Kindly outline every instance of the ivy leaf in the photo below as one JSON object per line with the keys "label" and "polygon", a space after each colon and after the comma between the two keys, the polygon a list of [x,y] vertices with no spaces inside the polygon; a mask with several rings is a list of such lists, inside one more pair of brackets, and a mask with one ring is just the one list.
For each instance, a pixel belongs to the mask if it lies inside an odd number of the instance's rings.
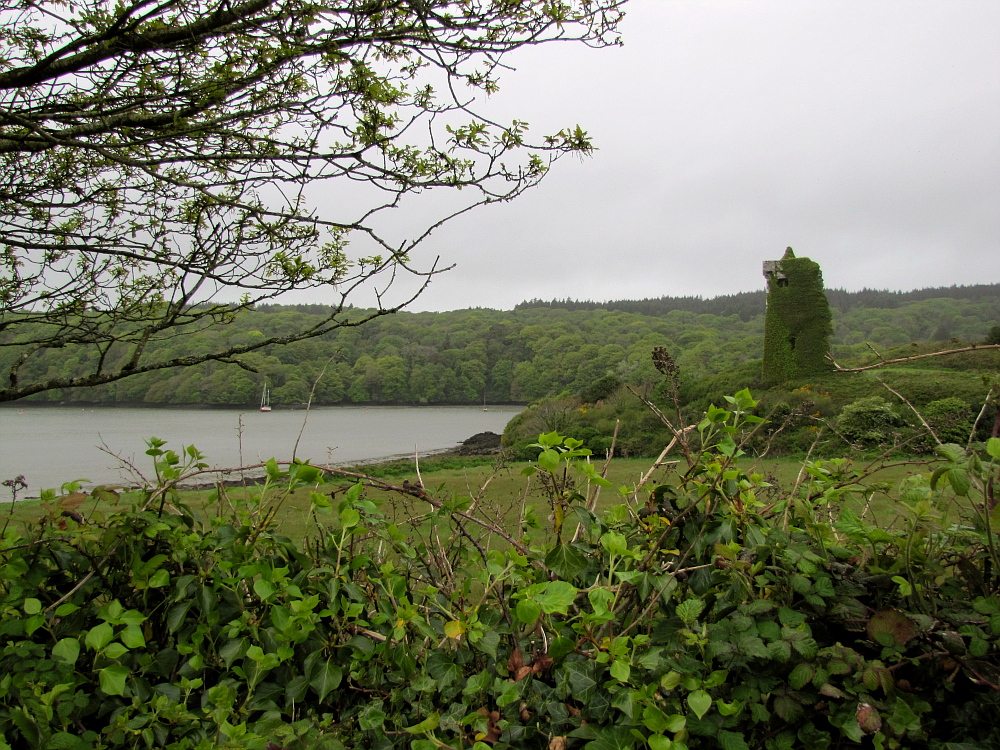
{"label": "ivy leaf", "polygon": [[125,693],[126,681],[130,671],[125,667],[120,665],[113,665],[99,670],[99,681],[101,690],[108,695],[123,696]]}
{"label": "ivy leaf", "polygon": [[382,711],[379,704],[372,703],[364,707],[358,715],[359,727],[362,731],[382,731],[384,721],[387,717],[386,713]]}
{"label": "ivy leaf", "polygon": [[115,642],[108,645],[102,652],[102,656],[111,659],[116,659],[129,651],[127,647],[120,643]]}
{"label": "ivy leaf", "polygon": [[342,669],[328,660],[324,664],[320,665],[310,684],[316,691],[321,702],[329,693],[340,685],[343,673]]}
{"label": "ivy leaf", "polygon": [[430,732],[437,728],[439,724],[440,716],[439,712],[434,712],[422,721],[410,727],[404,728],[404,731],[411,734],[420,734]]}
{"label": "ivy leaf", "polygon": [[536,596],[536,602],[546,614],[560,613],[564,615],[568,613],[568,607],[572,605],[578,593],[578,589],[570,583],[563,581],[551,581],[546,586],[544,591]]}
{"label": "ivy leaf", "polygon": [[611,664],[610,673],[613,678],[621,682],[628,682],[631,673],[631,669],[629,665],[623,661],[616,660]]}
{"label": "ivy leaf", "polygon": [[522,599],[518,603],[515,610],[515,614],[520,621],[525,624],[530,624],[535,622],[541,613],[541,607],[534,601],[526,599]]}
{"label": "ivy leaf", "polygon": [[[91,629],[88,633],[85,640],[87,647],[95,651],[99,651],[107,646],[111,641],[113,637],[113,630],[111,625],[105,622],[98,625]],[[122,693],[114,693],[119,695]]]}
{"label": "ivy leaf", "polygon": [[656,706],[648,705],[644,709],[642,715],[642,721],[646,728],[658,735],[667,732],[675,733],[684,730],[686,726],[686,719],[683,715],[675,714],[669,716]]}
{"label": "ivy leaf", "polygon": [[79,656],[81,648],[79,640],[71,637],[60,639],[52,650],[52,655],[57,658],[69,664],[75,664]]}
{"label": "ivy leaf", "polygon": [[710,708],[712,704],[712,698],[705,690],[696,690],[687,695],[686,702],[699,720],[703,718]]}
{"label": "ivy leaf", "polygon": [[589,662],[566,662],[565,670],[573,698],[584,703],[588,702],[593,697],[597,687],[597,681],[593,673],[593,668]]}
{"label": "ivy leaf", "polygon": [[118,635],[123,644],[129,648],[141,648],[145,646],[146,642],[142,632],[142,628],[138,625],[129,625]]}
{"label": "ivy leaf", "polygon": [[588,565],[586,556],[578,549],[570,544],[562,544],[551,550],[546,556],[544,562],[549,569],[562,579],[571,580],[586,570]]}
{"label": "ivy leaf", "polygon": [[614,532],[607,532],[601,537],[600,541],[603,547],[611,554],[627,556],[632,554],[628,548],[627,541],[624,535]]}
{"label": "ivy leaf", "polygon": [[605,727],[600,730],[600,733],[597,739],[587,743],[584,747],[585,750],[630,750],[635,747],[636,739],[627,728],[621,727]]}

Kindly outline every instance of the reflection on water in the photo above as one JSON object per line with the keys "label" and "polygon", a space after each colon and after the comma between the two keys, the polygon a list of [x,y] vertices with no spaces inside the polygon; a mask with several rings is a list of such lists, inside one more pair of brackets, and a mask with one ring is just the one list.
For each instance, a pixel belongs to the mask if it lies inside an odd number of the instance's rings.
{"label": "reflection on water", "polygon": [[182,446],[196,445],[212,467],[234,467],[256,463],[269,458],[290,459],[298,439],[297,457],[319,463],[344,463],[449,448],[483,430],[501,433],[507,422],[522,409],[517,406],[490,406],[485,410],[481,407],[319,407],[306,411],[245,411],[225,410],[44,407],[0,409],[0,481],[23,473],[29,484],[28,495],[37,496],[40,488],[55,487],[64,482],[85,477],[93,484],[132,481],[117,456],[146,473],[151,473],[151,459],[144,454],[147,439],[154,436],[167,441],[167,447],[179,452]]}

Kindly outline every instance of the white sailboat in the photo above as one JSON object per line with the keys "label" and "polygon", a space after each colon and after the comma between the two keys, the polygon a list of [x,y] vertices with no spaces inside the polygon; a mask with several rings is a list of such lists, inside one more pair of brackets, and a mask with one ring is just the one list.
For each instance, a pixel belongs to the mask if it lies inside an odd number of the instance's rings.
{"label": "white sailboat", "polygon": [[269,388],[265,379],[262,395],[260,407],[260,412],[270,412],[271,410]]}

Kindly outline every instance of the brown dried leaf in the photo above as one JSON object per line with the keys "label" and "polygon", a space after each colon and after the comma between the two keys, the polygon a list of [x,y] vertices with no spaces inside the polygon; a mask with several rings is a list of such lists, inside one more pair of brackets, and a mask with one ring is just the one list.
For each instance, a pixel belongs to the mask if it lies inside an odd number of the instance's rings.
{"label": "brown dried leaf", "polygon": [[532,673],[532,668],[528,666],[521,666],[515,673],[514,678],[514,682],[518,682],[520,681]]}
{"label": "brown dried leaf", "polygon": [[522,668],[524,661],[523,652],[517,647],[510,655],[507,664],[508,670],[515,673]]}
{"label": "brown dried leaf", "polygon": [[568,744],[566,736],[556,736],[551,739],[547,750],[567,750]]}
{"label": "brown dried leaf", "polygon": [[554,662],[550,657],[544,655],[536,657],[531,667],[531,671],[533,675],[538,675],[548,670],[553,666]]}

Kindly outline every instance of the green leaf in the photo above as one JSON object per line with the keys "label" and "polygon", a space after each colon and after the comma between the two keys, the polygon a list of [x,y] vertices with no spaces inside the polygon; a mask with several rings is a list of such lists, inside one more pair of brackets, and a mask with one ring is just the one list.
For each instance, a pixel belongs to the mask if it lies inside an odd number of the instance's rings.
{"label": "green leaf", "polygon": [[678,732],[684,730],[686,726],[686,718],[680,714],[666,715],[662,710],[655,706],[647,705],[644,709],[642,715],[642,721],[646,728],[657,734],[662,734],[665,732]]}
{"label": "green leaf", "polygon": [[628,682],[631,672],[631,667],[625,662],[620,660],[616,660],[611,664],[610,673],[613,678],[622,682]]}
{"label": "green leaf", "polygon": [[146,643],[141,626],[137,625],[129,625],[119,634],[119,638],[125,646],[131,649],[144,647]]}
{"label": "green leaf", "polygon": [[749,747],[741,734],[732,731],[720,730],[718,734],[718,740],[723,750],[749,750]]}
{"label": "green leaf", "polygon": [[546,614],[568,614],[568,607],[572,605],[578,593],[578,589],[570,583],[563,581],[549,581],[543,592],[534,597],[537,603]]}
{"label": "green leaf", "polygon": [[358,511],[353,508],[348,507],[340,511],[340,521],[343,528],[348,529],[358,525],[360,521],[360,515]]}
{"label": "green leaf", "polygon": [[1000,438],[991,437],[986,442],[986,450],[988,455],[995,459],[1000,459]]}
{"label": "green leaf", "polygon": [[100,688],[105,694],[121,696],[125,694],[126,681],[130,673],[126,667],[119,665],[112,665],[99,670],[99,678]]}
{"label": "green leaf", "polygon": [[967,470],[959,466],[952,466],[947,474],[948,478],[954,492],[960,496],[967,496],[971,488],[971,484]]}
{"label": "green leaf", "polygon": [[628,547],[626,538],[621,534],[614,532],[608,532],[601,536],[600,541],[602,545],[609,553],[619,555],[632,555]]}
{"label": "green leaf", "polygon": [[671,739],[661,735],[651,735],[647,741],[651,749],[652,750],[680,750],[680,748],[686,748],[686,746],[681,743],[675,742]]}
{"label": "green leaf", "polygon": [[541,607],[534,601],[526,599],[522,599],[518,603],[515,610],[515,614],[520,621],[525,624],[532,624],[537,620],[541,613]]}
{"label": "green leaf", "polygon": [[81,646],[78,639],[71,637],[67,637],[58,641],[52,650],[52,655],[57,658],[69,664],[75,664],[79,656],[81,650]]}
{"label": "green leaf", "polygon": [[256,579],[253,584],[253,588],[258,597],[263,600],[269,599],[276,591],[274,584],[263,579]]}
{"label": "green leaf", "polygon": [[537,459],[537,463],[545,470],[553,473],[558,469],[560,458],[560,454],[551,449],[546,449],[541,452]]}
{"label": "green leaf", "polygon": [[549,569],[562,579],[571,580],[586,570],[588,566],[587,557],[578,549],[570,544],[562,544],[551,550],[546,556],[544,562]]}
{"label": "green leaf", "polygon": [[113,642],[106,647],[102,652],[102,656],[111,659],[116,659],[129,651],[127,647],[122,644],[117,642]]}
{"label": "green leaf", "polygon": [[602,727],[599,732],[598,738],[584,745],[584,750],[631,750],[635,746],[636,738],[627,728],[621,727]]}
{"label": "green leaf", "polygon": [[323,701],[329,693],[340,685],[342,679],[343,673],[342,669],[329,661],[320,665],[310,684],[317,692],[319,697],[319,701]]}
{"label": "green leaf", "polygon": [[430,732],[437,728],[439,724],[440,716],[439,712],[434,712],[422,721],[410,727],[404,728],[404,731],[411,734],[420,734]]}
{"label": "green leaf", "polygon": [[240,639],[234,639],[227,642],[219,649],[219,654],[222,658],[227,668],[232,666],[234,661],[245,656],[250,642],[245,638]]}
{"label": "green leaf", "polygon": [[150,578],[148,584],[150,588],[157,588],[169,585],[170,579],[170,573],[165,569],[158,569]]}
{"label": "green leaf", "polygon": [[897,697],[894,705],[892,714],[888,718],[888,722],[897,735],[901,735],[905,732],[910,731],[919,731],[921,726],[920,718],[902,698]]}
{"label": "green leaf", "polygon": [[937,445],[934,450],[937,455],[953,463],[957,462],[963,458],[965,454],[964,448],[959,445],[951,443]]}
{"label": "green leaf", "polygon": [[687,696],[686,701],[688,705],[699,720],[703,718],[710,708],[712,704],[712,699],[706,691],[702,690],[695,690]]}
{"label": "green leaf", "polygon": [[705,602],[699,599],[689,599],[676,606],[676,615],[687,625],[694,623],[705,608]]}
{"label": "green leaf", "polygon": [[371,703],[364,707],[358,715],[359,728],[363,731],[381,731],[385,720],[387,716],[376,703]]}
{"label": "green leaf", "polygon": [[810,664],[806,663],[798,663],[789,675],[788,680],[791,687],[797,691],[812,681],[815,671],[814,667]]}
{"label": "green leaf", "polygon": [[40,612],[42,607],[40,601],[36,598],[25,598],[23,605],[24,612],[29,615],[34,615]]}
{"label": "green leaf", "polygon": [[179,603],[171,608],[167,616],[167,625],[169,633],[175,633],[185,621],[188,613],[192,606],[192,602],[190,600]]}
{"label": "green leaf", "polygon": [[91,746],[81,738],[69,733],[63,732],[59,732],[52,735],[46,746],[47,750],[84,750]]}
{"label": "green leaf", "polygon": [[563,436],[559,435],[556,430],[545,434],[540,434],[538,437],[538,441],[533,447],[549,448],[560,445],[563,441]]}
{"label": "green leaf", "polygon": [[85,643],[92,650],[99,651],[109,644],[113,638],[113,630],[111,625],[105,622],[98,625],[91,629],[86,636]]}

